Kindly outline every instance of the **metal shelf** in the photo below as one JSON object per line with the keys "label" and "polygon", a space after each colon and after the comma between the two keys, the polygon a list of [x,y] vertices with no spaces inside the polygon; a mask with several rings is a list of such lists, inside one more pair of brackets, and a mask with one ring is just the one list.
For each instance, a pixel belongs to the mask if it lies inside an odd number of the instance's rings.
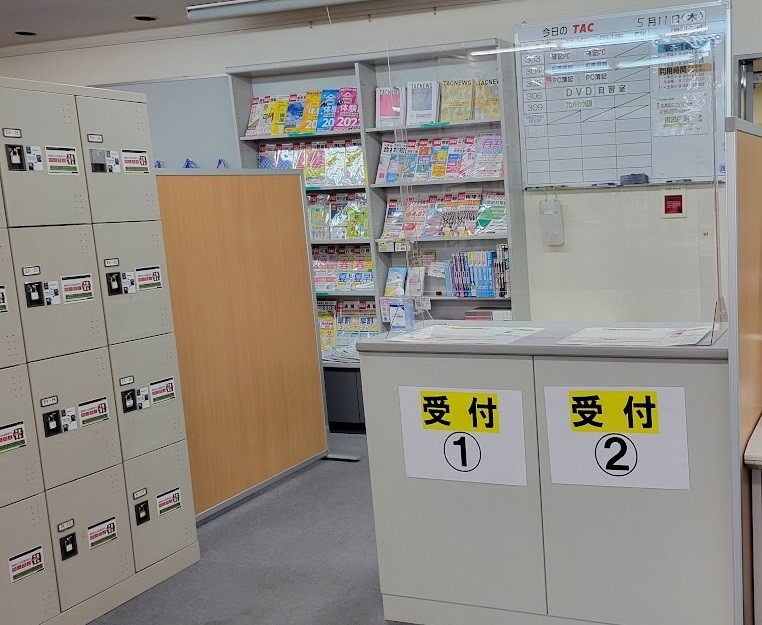
{"label": "metal shelf", "polygon": [[349,369],[353,369],[360,370],[360,363],[346,363],[338,362],[322,361],[322,367],[325,368]]}
{"label": "metal shelf", "polygon": [[244,136],[239,138],[239,141],[251,142],[288,139],[319,139],[324,137],[341,136],[355,136],[359,137],[361,133],[361,129],[331,131],[316,133],[302,133],[280,134],[260,135],[252,137],[248,137]]}
{"label": "metal shelf", "polygon": [[370,186],[373,188],[399,188],[425,186],[457,186],[465,184],[476,184],[490,182],[504,182],[504,177],[492,177],[488,178],[476,178],[449,180],[409,181],[401,183],[375,183]]}
{"label": "metal shelf", "polygon": [[308,193],[312,192],[331,191],[354,190],[363,190],[366,188],[364,184],[359,185],[345,185],[333,186],[329,185],[317,186],[306,186],[305,190]]}
{"label": "metal shelf", "polygon": [[366,130],[369,133],[384,134],[390,134],[396,131],[444,131],[453,128],[459,129],[471,127],[475,127],[497,125],[501,123],[501,119],[491,119],[489,120],[474,120],[455,122],[437,122],[421,125],[408,125],[389,127],[374,127]]}
{"label": "metal shelf", "polygon": [[[478,235],[459,237],[422,237],[411,240],[395,240],[394,243],[437,243],[441,242],[446,243],[453,243],[473,241],[500,241],[507,240],[508,237],[507,232],[503,235],[489,234],[491,235]],[[377,239],[375,243],[379,244],[389,242],[389,240]],[[393,251],[379,250],[379,253],[394,253]]]}
{"label": "metal shelf", "polygon": [[346,238],[344,239],[312,239],[311,242],[312,245],[336,245],[359,244],[369,244],[372,242],[370,238]]}
{"label": "metal shelf", "polygon": [[315,293],[318,298],[352,297],[357,298],[366,298],[373,299],[376,295],[374,291],[369,291],[365,292],[363,291],[341,290],[342,291],[319,292],[319,291]]}
{"label": "metal shelf", "polygon": [[512,298],[508,297],[461,297],[451,296],[429,295],[424,295],[423,298],[427,298],[433,301],[491,301],[510,302]]}

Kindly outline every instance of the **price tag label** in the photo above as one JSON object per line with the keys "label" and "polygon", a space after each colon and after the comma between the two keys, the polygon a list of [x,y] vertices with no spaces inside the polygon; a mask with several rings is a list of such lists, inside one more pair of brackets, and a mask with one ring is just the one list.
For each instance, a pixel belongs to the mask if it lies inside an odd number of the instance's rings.
{"label": "price tag label", "polygon": [[588,387],[545,387],[545,403],[552,483],[666,489],[690,489],[684,388],[674,387],[652,388],[606,388],[592,386]]}
{"label": "price tag label", "polygon": [[526,486],[526,471],[522,398],[521,391],[408,387],[399,387],[400,404],[406,472],[407,477]]}

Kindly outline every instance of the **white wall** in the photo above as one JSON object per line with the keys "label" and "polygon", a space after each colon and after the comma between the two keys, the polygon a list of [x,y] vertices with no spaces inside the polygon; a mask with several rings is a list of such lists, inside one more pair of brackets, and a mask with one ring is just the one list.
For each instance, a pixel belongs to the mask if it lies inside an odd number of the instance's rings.
{"label": "white wall", "polygon": [[[89,38],[60,43],[29,45],[0,50],[0,75],[78,84],[103,84],[223,73],[226,67],[261,62],[350,54],[394,48],[493,37],[512,39],[513,24],[580,15],[594,15],[683,4],[685,0],[566,0],[510,0],[401,15],[348,20],[255,29],[240,20],[223,26],[240,29],[228,32],[204,32],[219,30],[219,25],[184,27],[111,37]],[[709,320],[715,307],[711,291],[714,273],[712,253],[714,243],[713,194],[710,188],[688,190],[688,218],[669,221],[661,218],[663,192],[657,188],[609,192],[570,191],[562,194],[568,243],[561,249],[545,248],[540,241],[536,193],[526,193],[527,229],[533,317],[538,319]],[[733,53],[753,53],[762,49],[756,28],[762,13],[761,0],[733,0]]]}

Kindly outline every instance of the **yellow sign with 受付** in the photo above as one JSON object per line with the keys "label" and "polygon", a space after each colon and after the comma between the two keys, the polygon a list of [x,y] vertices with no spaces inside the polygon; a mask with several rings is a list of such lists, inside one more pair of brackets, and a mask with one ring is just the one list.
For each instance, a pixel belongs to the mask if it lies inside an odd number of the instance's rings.
{"label": "yellow sign with \u53d7\u4ed8", "polygon": [[570,425],[571,432],[607,432],[645,434],[659,434],[658,392],[654,390],[631,389],[627,390],[594,390],[583,389],[568,391],[568,401]]}
{"label": "yellow sign with \u53d7\u4ed8", "polygon": [[467,432],[493,433],[497,435],[500,431],[499,394],[480,391],[424,390],[420,392],[420,411],[423,430],[447,430]]}

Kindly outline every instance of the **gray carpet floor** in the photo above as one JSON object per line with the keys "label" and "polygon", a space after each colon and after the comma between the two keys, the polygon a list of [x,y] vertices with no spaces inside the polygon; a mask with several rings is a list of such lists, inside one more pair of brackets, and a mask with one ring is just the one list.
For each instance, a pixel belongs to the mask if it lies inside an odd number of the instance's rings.
{"label": "gray carpet floor", "polygon": [[361,455],[359,464],[322,460],[230,511],[199,527],[202,561],[93,622],[97,625],[363,625],[395,625],[383,619],[376,554],[365,436],[350,434],[332,434],[331,451]]}

